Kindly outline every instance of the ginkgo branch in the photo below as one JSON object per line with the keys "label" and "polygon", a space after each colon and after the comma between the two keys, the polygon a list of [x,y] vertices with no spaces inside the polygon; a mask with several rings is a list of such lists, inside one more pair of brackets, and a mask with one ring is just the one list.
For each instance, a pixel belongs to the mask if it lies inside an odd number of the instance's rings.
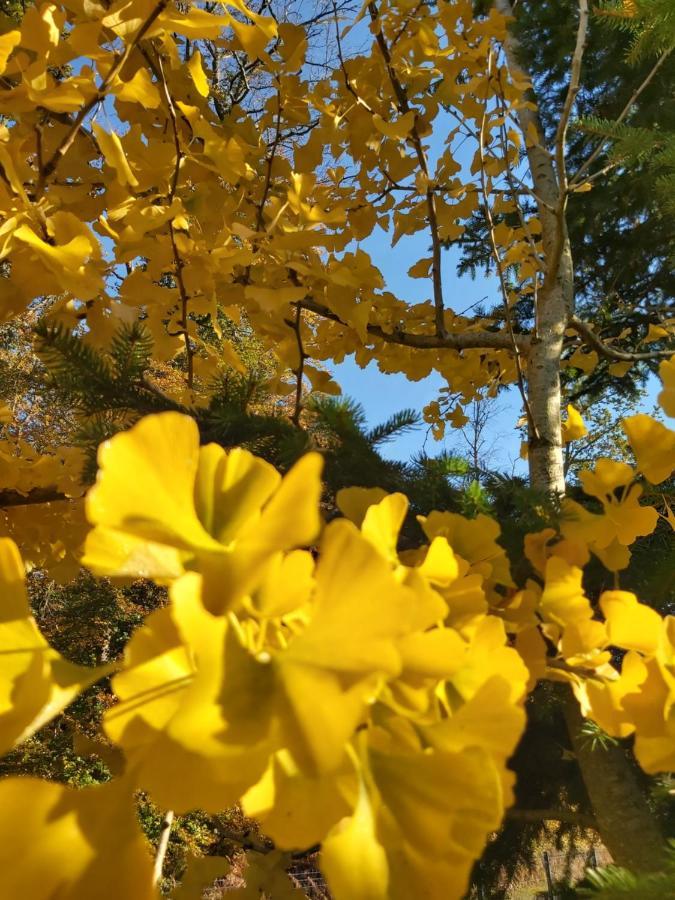
{"label": "ginkgo branch", "polygon": [[8,489],[0,491],[0,509],[37,505],[74,499],[50,486],[46,488],[34,488],[26,493],[21,493],[17,491]]}
{"label": "ginkgo branch", "polygon": [[[181,317],[179,323],[181,327],[185,346],[187,371],[187,385],[189,389],[193,389],[194,377],[194,368],[193,351],[190,340],[188,326],[188,306],[189,298],[183,275],[184,263],[179,253],[173,221],[169,220],[169,233],[173,256],[175,278],[179,293],[181,308]],[[183,156],[175,107],[171,96],[163,66],[161,56],[157,56],[157,68],[166,102],[174,140],[175,156],[175,162],[168,198],[169,206],[173,201],[176,195]]]}
{"label": "ginkgo branch", "polygon": [[[534,416],[528,398],[520,353],[515,337],[512,320],[504,269],[495,234],[494,220],[489,200],[488,189],[485,167],[485,131],[487,115],[487,98],[486,98],[479,131],[479,144],[478,148],[480,164],[479,169],[480,184],[483,197],[483,206],[489,233],[491,254],[497,271],[507,330],[515,360],[519,392],[521,396],[528,421],[529,431],[536,440],[540,437]],[[488,86],[492,75],[493,52],[491,49],[488,54],[487,82]],[[504,162],[508,169],[510,165],[507,157]]]}
{"label": "ginkgo branch", "polygon": [[127,62],[136,47],[168,5],[169,0],[160,0],[155,6],[111,68],[90,100],[83,105],[75,117],[70,128],[63,137],[49,158],[40,169],[35,191],[36,200],[42,195],[47,180],[54,172],[71,147],[87,115],[103,100],[111,86]]}
{"label": "ginkgo branch", "polygon": [[659,350],[639,352],[635,351],[626,351],[615,348],[605,342],[600,338],[589,324],[573,315],[569,320],[569,326],[575,330],[586,344],[607,359],[618,361],[633,362],[663,358],[667,358],[673,355],[674,348]]}
{"label": "ginkgo branch", "polygon": [[304,373],[304,365],[308,356],[304,348],[301,331],[302,319],[302,311],[303,307],[301,303],[296,303],[296,312],[294,321],[288,323],[294,332],[296,339],[298,355],[298,366],[292,371],[296,379],[296,383],[294,409],[291,420],[296,427],[299,427],[302,408],[302,393]]}
{"label": "ginkgo branch", "polygon": [[[414,121],[410,135],[420,168],[427,182],[425,197],[427,209],[427,218],[432,241],[432,278],[435,312],[435,324],[437,336],[442,337],[446,334],[445,321],[445,311],[442,282],[442,267],[441,258],[442,246],[439,233],[435,193],[429,185],[429,169],[426,153],[418,129],[416,120]],[[384,61],[386,70],[395,95],[399,111],[403,116],[411,111],[406,90],[394,70],[390,50],[379,23],[379,13],[377,5],[371,1],[368,5],[369,16],[375,28],[374,35]]]}
{"label": "ginkgo branch", "polygon": [[[468,349],[499,350],[513,350],[513,343],[510,336],[505,331],[491,332],[483,330],[468,330],[455,333],[447,332],[441,336],[434,334],[420,334],[407,332],[395,327],[393,331],[387,331],[380,326],[371,323],[366,326],[367,333],[386,342],[416,349],[442,349],[460,351]],[[329,308],[309,298],[302,300],[303,308],[347,328],[352,327]],[[530,337],[524,334],[513,335],[520,353],[527,353],[530,345]]]}

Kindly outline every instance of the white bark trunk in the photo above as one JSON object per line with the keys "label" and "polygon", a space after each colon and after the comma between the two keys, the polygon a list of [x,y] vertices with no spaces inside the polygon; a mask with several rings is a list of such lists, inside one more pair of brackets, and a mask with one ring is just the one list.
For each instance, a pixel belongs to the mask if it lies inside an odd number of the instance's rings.
{"label": "white bark trunk", "polygon": [[[518,119],[527,147],[528,160],[535,193],[538,199],[538,213],[542,227],[542,238],[547,272],[544,284],[539,294],[536,315],[536,328],[527,360],[527,389],[532,419],[529,428],[528,459],[531,485],[548,494],[563,494],[565,489],[561,429],[560,359],[563,339],[574,296],[572,257],[563,217],[556,214],[560,203],[560,191],[552,156],[544,146],[544,136],[536,107],[518,109]],[[503,43],[511,76],[521,81],[529,78],[518,58],[519,47],[515,38],[510,34]],[[513,15],[510,0],[494,0],[495,9],[507,16]],[[532,141],[533,134],[537,134],[537,142]]]}
{"label": "white bark trunk", "polygon": [[[565,494],[565,480],[560,414],[561,408],[560,361],[565,330],[574,310],[574,278],[573,261],[552,153],[547,150],[535,102],[532,109],[519,110],[519,123],[528,147],[528,158],[532,181],[538,201],[547,274],[539,296],[536,325],[527,359],[527,389],[531,415],[528,456],[531,486],[549,494]],[[563,703],[568,729],[601,835],[617,864],[643,871],[657,870],[662,860],[662,838],[646,799],[620,748],[610,748],[610,752],[593,751],[580,737],[581,712],[571,696]],[[528,76],[519,62],[517,41],[509,34],[504,45],[510,73],[521,81]],[[513,15],[510,0],[494,0],[495,9],[508,16]],[[539,136],[536,144],[531,143],[532,129]]]}

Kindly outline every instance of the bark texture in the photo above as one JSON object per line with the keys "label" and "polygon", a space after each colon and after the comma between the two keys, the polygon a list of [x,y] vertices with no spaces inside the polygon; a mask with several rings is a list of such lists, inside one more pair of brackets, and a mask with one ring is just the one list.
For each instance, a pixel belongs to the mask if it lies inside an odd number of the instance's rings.
{"label": "bark texture", "polygon": [[[561,408],[560,365],[564,333],[573,308],[574,278],[571,250],[564,219],[564,208],[552,154],[545,148],[545,136],[534,102],[532,107],[518,109],[518,121],[527,146],[528,160],[542,228],[542,241],[545,255],[546,273],[537,303],[535,329],[527,358],[527,388],[530,411],[528,459],[532,486],[544,492],[562,495],[565,488],[560,413]],[[512,76],[520,80],[528,80],[528,75],[519,58],[519,47],[516,39],[510,34],[504,44],[508,67]],[[510,0],[495,0],[494,5],[498,11],[507,16],[513,16]]]}
{"label": "bark texture", "polygon": [[581,730],[584,721],[577,702],[570,691],[566,688],[563,709],[572,745],[580,767],[584,783],[595,812],[596,825],[604,843],[616,863],[635,872],[653,872],[662,868],[664,860],[664,840],[656,821],[645,800],[645,796],[634,769],[621,746],[611,745],[606,748],[592,748],[589,741],[583,737]]}

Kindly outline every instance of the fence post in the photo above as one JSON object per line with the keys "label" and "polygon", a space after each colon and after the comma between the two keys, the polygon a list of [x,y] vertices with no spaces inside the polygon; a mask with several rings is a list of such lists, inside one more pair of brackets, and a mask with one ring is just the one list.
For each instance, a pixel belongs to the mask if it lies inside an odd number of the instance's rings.
{"label": "fence post", "polygon": [[552,874],[549,855],[547,851],[543,851],[543,862],[547,883],[547,893],[549,900],[555,900]]}

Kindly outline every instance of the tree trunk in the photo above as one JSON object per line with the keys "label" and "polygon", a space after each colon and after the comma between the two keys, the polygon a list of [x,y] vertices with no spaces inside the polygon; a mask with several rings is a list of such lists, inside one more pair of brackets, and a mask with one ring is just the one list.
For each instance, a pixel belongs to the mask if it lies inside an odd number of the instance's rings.
{"label": "tree trunk", "polygon": [[[533,487],[548,494],[561,496],[566,492],[560,416],[561,407],[560,364],[564,333],[574,309],[574,267],[565,218],[565,204],[561,198],[560,179],[553,162],[555,155],[548,149],[538,113],[537,98],[532,94],[532,107],[520,107],[517,114],[527,149],[529,167],[537,200],[546,266],[544,281],[537,303],[535,328],[527,361],[527,390],[529,406],[529,439],[528,454],[530,481]],[[663,840],[643,792],[621,746],[593,750],[581,739],[580,731],[583,720],[575,699],[570,693],[565,702],[565,717],[570,736],[593,808],[601,837],[617,864],[639,871],[651,871],[659,868],[663,860]],[[521,59],[517,40],[510,32],[503,43],[510,74],[520,81],[530,79]],[[514,16],[510,0],[493,0],[495,8],[505,16]]]}
{"label": "tree trunk", "polygon": [[593,749],[588,739],[584,739],[581,729],[584,721],[577,702],[570,691],[566,688],[563,703],[563,710],[573,748],[581,770],[582,778],[594,810],[598,830],[604,843],[616,863],[636,872],[658,871],[664,863],[664,840],[653,815],[646,802],[644,793],[622,746],[613,744]]}

